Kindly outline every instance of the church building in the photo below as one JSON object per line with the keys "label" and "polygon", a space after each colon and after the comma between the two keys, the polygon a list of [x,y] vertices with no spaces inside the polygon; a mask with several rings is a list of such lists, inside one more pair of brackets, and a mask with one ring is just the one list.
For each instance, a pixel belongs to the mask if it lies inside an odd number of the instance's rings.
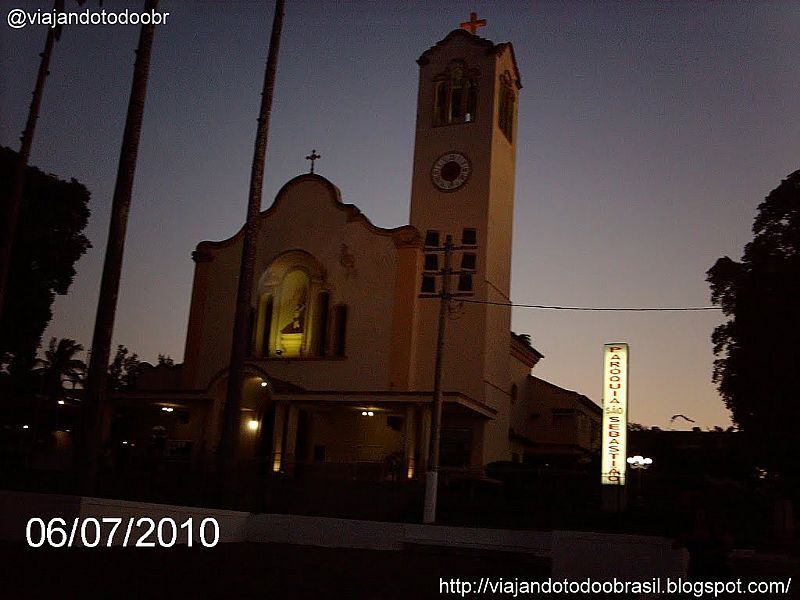
{"label": "church building", "polygon": [[[240,458],[261,462],[277,473],[334,469],[410,478],[424,474],[429,451],[439,313],[445,268],[450,268],[443,370],[442,467],[479,472],[487,463],[521,459],[533,441],[523,436],[530,411],[521,404],[531,401],[531,369],[542,357],[524,337],[511,334],[510,288],[518,95],[522,86],[511,43],[496,44],[476,35],[474,18],[420,55],[418,100],[409,224],[388,230],[374,225],[357,207],[346,202],[332,181],[311,172],[288,181],[260,217],[254,283],[251,299],[251,333],[242,406]],[[195,269],[183,365],[152,367],[141,374],[136,390],[114,395],[110,417],[111,442],[161,440],[166,458],[201,465],[215,453],[221,434],[238,275],[244,228],[227,240],[200,242],[193,254]]]}

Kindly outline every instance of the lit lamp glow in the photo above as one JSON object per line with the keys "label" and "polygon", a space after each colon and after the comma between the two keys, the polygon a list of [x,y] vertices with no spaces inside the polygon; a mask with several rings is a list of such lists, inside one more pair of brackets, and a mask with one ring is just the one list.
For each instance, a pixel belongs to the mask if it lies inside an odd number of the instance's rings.
{"label": "lit lamp glow", "polygon": [[248,426],[250,430],[255,431],[258,429],[259,425],[259,421],[257,420],[252,419],[248,421]]}
{"label": "lit lamp glow", "polygon": [[260,384],[261,387],[267,387],[267,385],[268,385],[266,381],[262,381]]}
{"label": "lit lamp glow", "polygon": [[634,469],[647,469],[653,463],[653,459],[639,455],[637,455],[632,457],[628,457],[626,462]]}

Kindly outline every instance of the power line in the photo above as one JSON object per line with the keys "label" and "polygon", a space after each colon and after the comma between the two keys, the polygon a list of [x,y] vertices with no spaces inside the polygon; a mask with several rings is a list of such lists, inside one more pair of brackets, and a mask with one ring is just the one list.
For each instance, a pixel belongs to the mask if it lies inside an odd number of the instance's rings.
{"label": "power line", "polygon": [[716,306],[694,307],[633,307],[629,308],[621,307],[585,307],[563,306],[528,304],[522,304],[502,302],[497,302],[468,299],[462,297],[457,300],[466,303],[485,304],[490,305],[551,310],[574,311],[615,312],[695,312],[702,311],[721,310],[721,308]]}

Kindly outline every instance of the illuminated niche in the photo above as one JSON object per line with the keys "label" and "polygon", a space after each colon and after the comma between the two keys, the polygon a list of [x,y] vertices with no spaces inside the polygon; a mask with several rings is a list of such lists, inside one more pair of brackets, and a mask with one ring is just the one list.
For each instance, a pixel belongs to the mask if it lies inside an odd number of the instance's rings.
{"label": "illuminated niche", "polygon": [[257,293],[258,301],[253,339],[254,355],[263,357],[290,358],[327,355],[327,347],[329,312],[329,292],[326,288],[322,268],[313,256],[303,251],[290,251],[279,256],[270,264],[259,281]]}

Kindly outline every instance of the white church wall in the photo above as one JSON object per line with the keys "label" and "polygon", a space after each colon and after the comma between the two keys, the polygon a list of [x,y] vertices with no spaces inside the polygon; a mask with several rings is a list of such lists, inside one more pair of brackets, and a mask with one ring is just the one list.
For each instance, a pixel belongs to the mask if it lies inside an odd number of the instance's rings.
{"label": "white church wall", "polygon": [[259,247],[258,266],[263,272],[274,257],[288,249],[301,249],[311,254],[322,266],[325,273],[325,285],[330,291],[330,305],[343,304],[347,306],[347,322],[345,358],[297,360],[276,359],[267,361],[269,374],[312,390],[375,390],[388,389],[391,346],[391,321],[395,292],[395,271],[397,267],[397,251],[393,237],[388,234],[379,234],[335,200],[326,186],[316,181],[303,181],[288,188],[272,209],[263,229],[264,243]]}
{"label": "white church wall", "polygon": [[[455,306],[447,321],[443,357],[443,388],[449,391],[458,391],[478,401],[483,401],[483,372],[482,363],[485,339],[483,333],[485,308],[478,304],[464,303],[461,307]],[[420,299],[418,317],[419,328],[417,343],[415,347],[415,389],[422,391],[433,390],[438,324],[439,298]]]}
{"label": "white church wall", "polygon": [[[317,176],[290,182],[262,218],[256,261],[256,282],[274,259],[288,251],[299,250],[308,253],[321,265],[324,275],[322,285],[330,294],[330,308],[340,303],[348,306],[345,357],[280,358],[272,357],[264,361],[270,374],[309,389],[374,390],[389,389],[389,367],[392,345],[391,319],[394,303],[398,251],[392,234],[365,223],[356,210],[341,204],[332,185]],[[195,294],[194,302],[202,305],[202,335],[196,357],[188,357],[198,387],[203,388],[228,364],[241,243],[240,237],[221,243],[206,245],[205,250],[213,255],[213,260],[206,266],[207,275],[201,284],[205,292],[202,299]]]}

